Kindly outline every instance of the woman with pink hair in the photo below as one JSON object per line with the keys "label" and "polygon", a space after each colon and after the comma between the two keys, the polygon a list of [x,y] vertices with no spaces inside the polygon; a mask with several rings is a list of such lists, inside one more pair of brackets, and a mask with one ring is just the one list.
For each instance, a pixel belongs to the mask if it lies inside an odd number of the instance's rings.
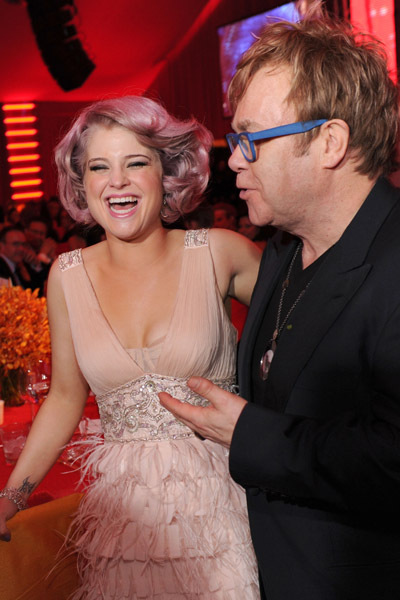
{"label": "woman with pink hair", "polygon": [[0,498],[0,536],[10,538],[4,520],[11,518],[51,467],[79,423],[90,388],[96,395],[104,436],[88,449],[84,461],[84,472],[93,476],[75,519],[73,542],[78,554],[81,585],[73,599],[214,599],[249,600],[259,598],[256,565],[250,539],[243,490],[230,479],[227,454],[221,446],[201,439],[159,405],[158,393],[165,390],[184,401],[201,406],[205,401],[186,385],[191,374],[202,375],[231,391],[235,386],[236,333],[224,309],[224,301],[229,295],[249,304],[258,268],[259,252],[248,240],[231,231],[215,230],[184,231],[163,226],[194,210],[208,182],[211,135],[196,120],[178,121],[156,102],[143,97],[126,97],[94,103],[82,112],[56,149],[60,197],[64,206],[77,222],[102,225],[106,239],[98,244],[61,255],[52,267],[48,287],[48,303],[52,342],[52,387],[34,422],[27,444]]}

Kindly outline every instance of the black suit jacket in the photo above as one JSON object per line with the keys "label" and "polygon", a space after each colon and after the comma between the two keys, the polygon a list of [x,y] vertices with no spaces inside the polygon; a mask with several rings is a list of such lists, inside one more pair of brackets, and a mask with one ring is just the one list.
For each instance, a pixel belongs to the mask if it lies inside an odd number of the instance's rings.
{"label": "black suit jacket", "polygon": [[400,192],[382,178],[377,183],[340,239],[327,256],[293,314],[292,327],[280,340],[269,372],[275,386],[272,398],[251,398],[251,375],[252,351],[260,322],[277,280],[287,269],[294,247],[270,243],[265,251],[239,351],[239,379],[241,395],[250,401],[242,413],[235,430],[230,453],[230,470],[235,480],[246,487],[252,535],[268,600],[398,600],[400,595]]}
{"label": "black suit jacket", "polygon": [[44,287],[49,267],[45,266],[43,270],[39,272],[34,271],[29,265],[24,263],[26,276],[26,278],[17,266],[16,272],[18,279],[18,281],[6,261],[0,256],[0,278],[11,279],[13,286],[20,285],[25,289],[30,288],[34,290],[39,287],[39,294],[41,297],[44,293]]}
{"label": "black suit jacket", "polygon": [[13,285],[17,285],[17,281],[15,278],[14,274],[5,260],[0,256],[0,278],[7,279],[11,279]]}

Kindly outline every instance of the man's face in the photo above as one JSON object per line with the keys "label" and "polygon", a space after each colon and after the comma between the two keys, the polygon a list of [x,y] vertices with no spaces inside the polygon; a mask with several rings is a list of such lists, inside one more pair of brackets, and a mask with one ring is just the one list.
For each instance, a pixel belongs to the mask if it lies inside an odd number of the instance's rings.
{"label": "man's face", "polygon": [[[297,149],[298,135],[293,135],[256,142],[257,160],[252,163],[247,162],[238,145],[229,160],[229,167],[237,173],[237,187],[241,189],[240,197],[247,202],[250,221],[258,226],[271,225],[295,233],[300,222],[304,221],[308,199],[312,193],[313,173],[315,157],[312,147],[300,157]],[[233,129],[238,132],[245,131],[254,132],[298,121],[294,107],[287,104],[285,100],[290,89],[291,73],[288,67],[282,67],[274,70],[263,68],[256,72],[237,108],[233,122]]]}
{"label": "man's face", "polygon": [[11,231],[6,234],[4,241],[0,243],[0,250],[2,254],[15,263],[19,263],[24,257],[26,242],[25,236],[23,232],[15,231]]}
{"label": "man's face", "polygon": [[35,251],[39,251],[41,247],[47,236],[47,228],[44,222],[38,221],[32,221],[28,227],[25,231],[27,240],[31,245]]}
{"label": "man's face", "polygon": [[240,233],[249,239],[254,240],[260,231],[259,227],[251,223],[250,219],[246,215],[239,218],[238,231]]}
{"label": "man's face", "polygon": [[213,227],[218,228],[223,228],[231,230],[235,230],[235,220],[233,216],[227,214],[224,209],[215,209],[213,213]]}

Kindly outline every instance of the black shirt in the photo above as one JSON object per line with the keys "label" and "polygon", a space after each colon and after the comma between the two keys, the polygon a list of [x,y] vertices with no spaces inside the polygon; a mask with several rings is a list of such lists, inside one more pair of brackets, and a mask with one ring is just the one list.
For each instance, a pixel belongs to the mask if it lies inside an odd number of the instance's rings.
{"label": "black shirt", "polygon": [[[261,404],[273,409],[278,405],[278,390],[275,388],[273,362],[267,379],[263,380],[260,375],[260,362],[263,355],[271,346],[272,337],[277,323],[278,309],[281,297],[283,284],[288,274],[289,266],[279,279],[263,317],[254,346],[252,364],[252,400],[258,404]],[[305,269],[302,266],[301,248],[300,248],[293,264],[287,289],[283,299],[279,326],[283,323],[289,311],[303,290],[306,290],[298,302],[301,303],[303,296],[309,292],[307,288],[329,251],[327,251]],[[284,336],[288,336],[296,325],[296,304],[277,339],[277,346],[279,346],[279,341]],[[293,252],[292,259],[296,251],[297,245]]]}

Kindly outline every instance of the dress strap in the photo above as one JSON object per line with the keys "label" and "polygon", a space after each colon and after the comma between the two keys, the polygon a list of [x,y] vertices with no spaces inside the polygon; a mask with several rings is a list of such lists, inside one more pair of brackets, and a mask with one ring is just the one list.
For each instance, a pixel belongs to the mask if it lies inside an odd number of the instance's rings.
{"label": "dress strap", "polygon": [[81,249],[77,249],[72,251],[71,251],[60,254],[58,258],[59,260],[59,267],[62,272],[68,269],[78,265],[82,263],[82,258]]}
{"label": "dress strap", "polygon": [[185,238],[185,248],[194,248],[204,246],[208,246],[208,235],[209,229],[200,229],[198,230],[190,230],[186,231]]}

